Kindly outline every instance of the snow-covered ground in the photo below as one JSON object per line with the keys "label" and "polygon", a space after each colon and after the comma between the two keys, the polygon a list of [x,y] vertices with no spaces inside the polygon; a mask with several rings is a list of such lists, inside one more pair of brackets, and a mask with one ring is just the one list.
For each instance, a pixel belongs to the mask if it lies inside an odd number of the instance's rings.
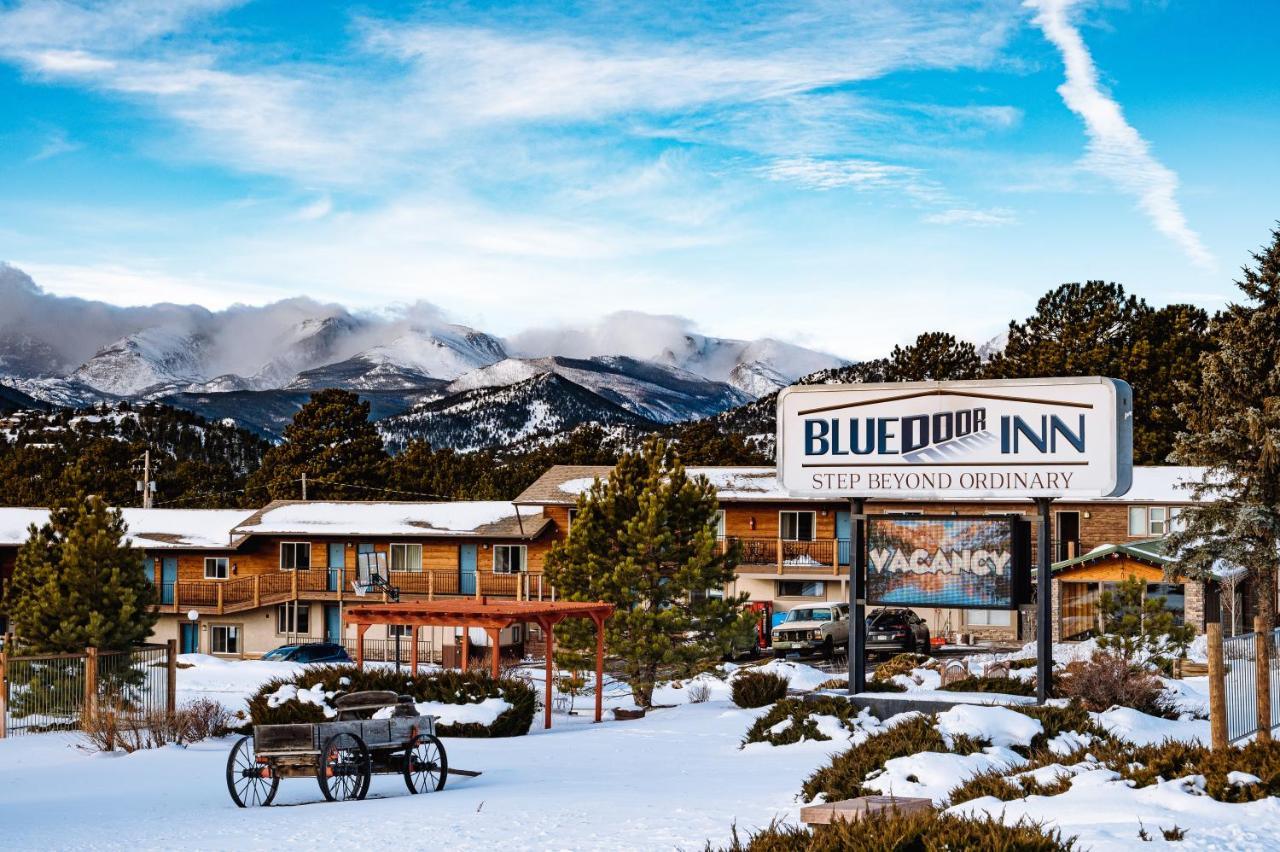
{"label": "snow-covered ground", "polygon": [[[149,849],[183,847],[198,849],[337,848],[485,849],[515,845],[531,849],[695,849],[725,843],[734,824],[742,832],[798,818],[800,783],[837,752],[863,740],[880,725],[866,717],[850,735],[833,716],[818,726],[833,740],[775,747],[761,742],[740,748],[743,735],[765,708],[745,711],[732,705],[726,680],[707,675],[658,688],[655,702],[676,705],[635,721],[591,723],[588,716],[555,715],[553,730],[513,739],[446,739],[451,765],[484,771],[478,779],[451,778],[446,791],[411,797],[398,777],[375,776],[368,801],[322,804],[318,786],[307,780],[282,781],[277,807],[239,810],[225,790],[224,766],[233,738],[125,755],[97,755],[84,752],[76,735],[53,734],[0,740],[0,771],[8,780],[0,804],[0,848]],[[982,798],[956,806],[957,813],[990,812],[1012,823],[1023,815],[1052,822],[1093,850],[1135,848],[1141,825],[1162,845],[1160,829],[1176,825],[1188,831],[1182,849],[1280,849],[1280,800],[1228,805],[1203,796],[1194,777],[1134,790],[1104,767],[1080,764],[1036,770],[1047,783],[1059,771],[1075,776],[1066,794],[1005,802]],[[892,761],[872,783],[888,792],[928,795],[941,803],[962,775],[999,765],[1015,774],[1026,761],[1011,748],[1024,746],[1041,730],[1040,723],[1006,708],[965,704],[937,717],[943,736],[979,735],[993,744],[982,752],[966,756],[927,752]],[[263,680],[299,671],[294,664],[226,661],[192,655],[178,676],[182,700],[208,695],[237,710]],[[1112,710],[1097,720],[1116,735],[1143,742],[1170,736],[1191,741],[1204,738],[1206,722],[1158,720],[1132,711]],[[812,689],[831,676],[804,665],[774,661],[765,666],[790,676],[793,688]],[[624,684],[606,689],[606,707],[631,704]],[[692,685],[705,684],[711,696],[705,703],[688,703]],[[1184,681],[1183,698],[1191,706],[1199,698],[1194,685]]]}

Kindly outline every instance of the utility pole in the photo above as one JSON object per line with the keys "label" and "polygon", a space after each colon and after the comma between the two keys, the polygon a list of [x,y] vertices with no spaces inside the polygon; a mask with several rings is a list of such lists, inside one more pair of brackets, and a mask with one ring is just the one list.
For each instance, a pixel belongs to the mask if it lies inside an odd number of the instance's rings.
{"label": "utility pole", "polygon": [[307,491],[307,475],[304,471],[301,476],[301,495],[304,502],[308,500]]}
{"label": "utility pole", "polygon": [[[142,508],[147,509],[152,508],[154,485],[152,481],[150,455],[149,449],[144,452],[143,460],[142,479],[138,484],[139,489],[142,493]],[[134,462],[136,465],[137,461],[135,458]]]}

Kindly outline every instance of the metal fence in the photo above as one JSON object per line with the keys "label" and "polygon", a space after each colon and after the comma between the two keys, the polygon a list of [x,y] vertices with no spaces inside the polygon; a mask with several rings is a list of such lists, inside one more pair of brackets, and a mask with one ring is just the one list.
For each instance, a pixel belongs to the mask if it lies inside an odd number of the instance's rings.
{"label": "metal fence", "polygon": [[81,730],[85,717],[101,710],[110,710],[141,718],[156,712],[172,712],[176,691],[176,650],[171,643],[166,645],[141,645],[125,651],[101,652],[93,649],[71,654],[19,654],[9,647],[0,657],[0,737],[56,731]]}
{"label": "metal fence", "polygon": [[[1257,641],[1255,632],[1223,639],[1225,697],[1228,739],[1233,742],[1257,733]],[[1280,725],[1280,635],[1280,628],[1271,634],[1268,667],[1271,719],[1272,729]]]}
{"label": "metal fence", "polygon": [[[403,636],[397,645],[395,638],[381,639],[365,638],[363,652],[365,662],[398,662],[407,666],[412,658],[412,639]],[[439,651],[430,640],[418,639],[418,658],[420,663],[441,662]],[[344,648],[354,660],[356,654],[357,639],[344,637],[341,642]]]}

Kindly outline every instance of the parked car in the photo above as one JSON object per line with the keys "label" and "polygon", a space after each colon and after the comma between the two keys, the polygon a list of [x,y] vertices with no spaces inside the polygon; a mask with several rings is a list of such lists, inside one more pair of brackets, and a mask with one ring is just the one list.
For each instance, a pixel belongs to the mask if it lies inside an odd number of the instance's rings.
{"label": "parked car", "polygon": [[886,653],[922,653],[926,654],[930,652],[930,634],[926,622],[912,610],[904,608],[883,608],[870,613],[867,617],[866,650],[871,654]]}
{"label": "parked car", "polygon": [[341,645],[334,643],[305,643],[284,645],[270,651],[263,655],[262,659],[270,661],[286,661],[300,663],[352,663],[352,659]]}
{"label": "parked car", "polygon": [[786,617],[772,630],[772,642],[775,657],[819,655],[828,659],[847,648],[849,617],[848,604],[825,604],[818,606],[804,606],[796,607],[787,612]]}

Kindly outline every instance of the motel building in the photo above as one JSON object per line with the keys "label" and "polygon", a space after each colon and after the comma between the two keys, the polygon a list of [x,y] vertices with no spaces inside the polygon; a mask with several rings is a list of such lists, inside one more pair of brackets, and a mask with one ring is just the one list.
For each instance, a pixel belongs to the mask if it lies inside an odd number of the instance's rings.
{"label": "motel building", "polygon": [[[256,510],[123,509],[131,541],[141,552],[155,587],[156,641],[176,639],[182,652],[254,658],[282,644],[307,641],[355,642],[344,618],[345,607],[382,598],[380,591],[358,596],[353,585],[377,572],[399,590],[402,601],[462,598],[550,600],[556,592],[542,576],[546,552],[571,528],[577,500],[609,466],[554,466],[511,502],[471,501],[425,503],[280,501]],[[1169,561],[1161,542],[1191,499],[1178,483],[1199,478],[1197,468],[1135,467],[1131,489],[1125,496],[1053,503],[1054,639],[1079,640],[1098,628],[1100,593],[1132,575],[1146,580],[1150,594],[1163,596],[1176,616],[1202,630],[1206,612],[1221,606],[1224,627],[1248,624],[1252,616],[1241,608],[1250,596],[1238,584],[1220,595],[1218,582],[1165,581]],[[797,606],[848,600],[850,505],[830,497],[796,498],[780,490],[773,467],[691,467],[689,473],[708,477],[719,493],[719,537],[740,544],[741,559],[735,581],[722,591],[768,604],[776,614]],[[1034,636],[1031,606],[1020,612],[916,608],[936,637],[972,636],[979,640],[1026,641]],[[868,499],[867,512],[891,515],[1034,515],[1031,500],[938,500],[920,502]],[[44,523],[46,509],[0,508],[0,583],[7,583],[30,524]],[[420,658],[456,662],[462,642],[458,630],[436,628],[420,633]],[[368,657],[391,656],[400,632],[402,659],[408,659],[408,628],[375,627],[365,636]],[[538,629],[516,625],[500,635],[503,655],[541,654]],[[470,637],[475,660],[484,657],[482,630]]]}

